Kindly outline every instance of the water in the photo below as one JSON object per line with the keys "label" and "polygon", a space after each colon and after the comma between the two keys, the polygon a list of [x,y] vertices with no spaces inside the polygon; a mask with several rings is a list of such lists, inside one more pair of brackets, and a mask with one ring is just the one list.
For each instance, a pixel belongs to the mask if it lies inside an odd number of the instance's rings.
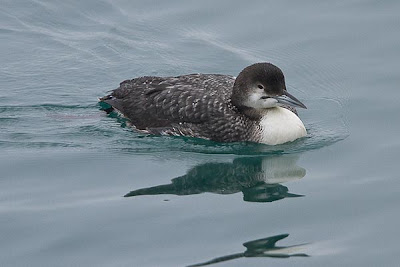
{"label": "water", "polygon": [[[19,1],[3,0],[0,6],[0,189],[0,265],[6,266],[181,266],[213,264],[224,266],[397,266],[400,259],[398,241],[400,217],[397,206],[400,201],[398,173],[400,92],[399,16],[400,4],[395,1],[340,1],[326,3],[319,1],[268,1],[110,1]],[[221,144],[197,139],[147,136],[135,133],[119,119],[101,112],[97,100],[121,81],[143,75],[175,75],[200,72],[236,75],[244,66],[261,61],[270,61],[283,69],[290,91],[309,107],[299,113],[309,132],[308,138],[289,144],[273,147],[257,144]]]}

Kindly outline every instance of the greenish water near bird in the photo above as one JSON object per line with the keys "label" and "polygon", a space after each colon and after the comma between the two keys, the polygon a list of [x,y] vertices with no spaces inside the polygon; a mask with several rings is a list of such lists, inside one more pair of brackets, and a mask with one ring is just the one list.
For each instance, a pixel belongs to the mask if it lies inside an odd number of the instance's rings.
{"label": "greenish water near bird", "polygon": [[[177,1],[33,1],[6,1],[0,5],[0,177],[0,262],[2,266],[262,266],[398,266],[398,237],[400,189],[397,166],[400,143],[398,136],[400,107],[398,33],[400,4],[395,1],[379,2],[340,1],[334,3],[285,1],[281,2],[201,1],[197,2]],[[155,136],[134,132],[124,118],[103,112],[98,100],[124,80],[146,75],[171,76],[193,73],[218,73],[236,76],[244,67],[256,62],[270,62],[283,69],[288,90],[307,106],[308,110],[297,110],[308,131],[307,137],[294,142],[275,146],[252,143],[220,143],[195,138]]]}

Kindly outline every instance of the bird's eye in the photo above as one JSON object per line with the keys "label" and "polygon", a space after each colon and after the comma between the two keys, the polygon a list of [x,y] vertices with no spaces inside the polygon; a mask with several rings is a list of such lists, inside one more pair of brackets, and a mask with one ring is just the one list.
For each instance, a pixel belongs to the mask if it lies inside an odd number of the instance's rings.
{"label": "bird's eye", "polygon": [[259,84],[258,87],[260,89],[264,89],[263,85]]}

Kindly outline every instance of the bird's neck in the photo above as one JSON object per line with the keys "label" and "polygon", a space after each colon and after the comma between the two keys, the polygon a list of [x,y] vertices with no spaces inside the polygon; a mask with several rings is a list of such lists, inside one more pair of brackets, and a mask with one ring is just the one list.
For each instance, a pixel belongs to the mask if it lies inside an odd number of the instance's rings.
{"label": "bird's neck", "polygon": [[275,108],[261,109],[257,109],[249,107],[243,106],[239,107],[237,107],[238,110],[247,117],[252,120],[257,120],[255,121],[261,120],[264,115]]}

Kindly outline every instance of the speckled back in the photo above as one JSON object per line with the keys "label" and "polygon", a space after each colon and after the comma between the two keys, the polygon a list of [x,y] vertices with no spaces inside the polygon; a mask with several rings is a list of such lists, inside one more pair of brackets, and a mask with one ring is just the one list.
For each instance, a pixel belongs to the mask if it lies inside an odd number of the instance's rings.
{"label": "speckled back", "polygon": [[204,138],[219,141],[244,141],[252,139],[249,129],[254,127],[255,122],[249,119],[242,114],[231,104],[230,99],[235,79],[231,76],[214,74],[191,74],[175,77],[155,77],[147,76],[125,81],[121,83],[119,88],[113,90],[111,94],[101,99],[123,113],[137,129],[154,134],[183,135]]}

